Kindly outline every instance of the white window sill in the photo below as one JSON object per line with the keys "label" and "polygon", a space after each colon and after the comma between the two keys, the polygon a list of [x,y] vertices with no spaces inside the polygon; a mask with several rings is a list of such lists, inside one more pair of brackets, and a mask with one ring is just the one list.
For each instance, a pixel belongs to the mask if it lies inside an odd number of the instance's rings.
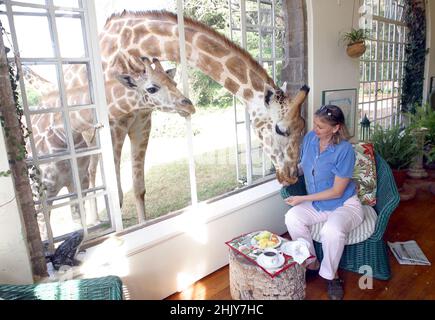
{"label": "white window sill", "polygon": [[[277,180],[273,180],[247,190],[224,198],[208,204],[204,202],[200,203],[195,207],[187,207],[184,213],[177,216],[125,234],[117,237],[122,239],[122,249],[126,256],[131,256],[155,246],[161,243],[184,233],[192,232],[197,233],[202,227],[213,221],[226,216],[269,197],[276,195],[280,191],[281,187]],[[87,249],[87,253],[90,254],[101,246],[104,246],[104,241],[102,244],[91,247]]]}

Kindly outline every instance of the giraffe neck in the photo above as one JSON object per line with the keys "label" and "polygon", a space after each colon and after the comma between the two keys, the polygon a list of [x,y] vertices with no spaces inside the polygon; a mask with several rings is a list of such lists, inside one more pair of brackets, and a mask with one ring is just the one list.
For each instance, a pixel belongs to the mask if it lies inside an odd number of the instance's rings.
{"label": "giraffe neck", "polygon": [[[261,110],[264,106],[264,96],[265,84],[275,87],[273,81],[262,67],[245,51],[209,27],[185,17],[186,52],[187,60],[189,65],[200,70],[223,86],[245,103],[251,113],[255,108],[256,114],[261,114]],[[120,15],[113,15],[107,22],[103,31],[100,35],[100,44],[104,69],[105,66],[106,75],[113,55],[120,50],[125,51],[134,56],[156,57],[161,60],[180,61],[177,15],[167,12],[157,12],[151,11],[137,13],[127,12]]]}
{"label": "giraffe neck", "polygon": [[[145,96],[140,94],[135,90],[130,90],[115,80],[104,83],[108,105],[109,119],[119,119],[135,110],[148,109],[152,109],[155,105]],[[94,129],[95,117],[93,109],[81,109],[81,110],[69,112],[69,116],[72,130],[76,133],[81,133],[90,129]],[[64,120],[61,112],[54,113],[35,115],[32,121],[38,128],[41,127],[41,133],[49,126],[52,128],[58,128],[63,127]],[[66,93],[68,105],[85,105],[91,103],[87,85],[68,89]],[[44,96],[40,103],[41,109],[52,108],[59,108],[61,104],[58,91],[53,92]],[[121,101],[122,109],[119,105]]]}

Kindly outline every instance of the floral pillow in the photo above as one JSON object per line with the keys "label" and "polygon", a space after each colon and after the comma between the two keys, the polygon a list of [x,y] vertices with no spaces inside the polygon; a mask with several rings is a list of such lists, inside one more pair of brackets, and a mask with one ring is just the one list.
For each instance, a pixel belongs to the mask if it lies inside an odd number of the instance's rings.
{"label": "floral pillow", "polygon": [[363,205],[367,205],[374,206],[376,203],[376,193],[377,189],[376,172],[376,165],[373,145],[370,143],[361,142],[354,144],[354,148],[356,156],[356,161],[353,176],[353,178],[356,183],[358,196],[360,200]]}

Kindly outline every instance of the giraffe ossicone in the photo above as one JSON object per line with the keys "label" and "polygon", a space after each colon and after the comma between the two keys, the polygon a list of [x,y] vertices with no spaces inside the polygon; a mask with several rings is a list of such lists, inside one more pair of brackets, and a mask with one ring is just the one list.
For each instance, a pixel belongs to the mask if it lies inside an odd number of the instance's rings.
{"label": "giraffe ossicone", "polygon": [[[284,184],[291,184],[297,182],[297,165],[299,158],[299,147],[305,123],[301,115],[301,106],[308,93],[307,87],[303,87],[292,101],[286,91],[279,89],[264,69],[248,52],[208,26],[185,16],[184,22],[186,45],[186,55],[188,63],[191,67],[197,68],[223,86],[245,103],[247,109],[251,117],[253,129],[263,146],[265,154],[269,156],[277,171],[277,179]],[[103,66],[107,66],[113,63],[113,55],[117,52],[121,51],[137,57],[150,56],[163,60],[180,62],[178,22],[177,17],[174,13],[163,11],[154,11],[134,12],[124,11],[119,14],[114,14],[108,19],[100,36],[100,47],[102,51]],[[270,102],[266,104],[266,97]]]}

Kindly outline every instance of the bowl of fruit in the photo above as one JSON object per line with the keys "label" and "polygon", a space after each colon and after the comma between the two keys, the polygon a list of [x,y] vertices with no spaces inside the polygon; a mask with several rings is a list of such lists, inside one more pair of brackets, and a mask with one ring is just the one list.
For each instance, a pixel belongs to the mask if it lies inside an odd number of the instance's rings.
{"label": "bowl of fruit", "polygon": [[261,231],[254,234],[251,241],[251,245],[259,249],[274,248],[278,247],[281,243],[281,239],[275,234],[271,232],[267,231]]}

